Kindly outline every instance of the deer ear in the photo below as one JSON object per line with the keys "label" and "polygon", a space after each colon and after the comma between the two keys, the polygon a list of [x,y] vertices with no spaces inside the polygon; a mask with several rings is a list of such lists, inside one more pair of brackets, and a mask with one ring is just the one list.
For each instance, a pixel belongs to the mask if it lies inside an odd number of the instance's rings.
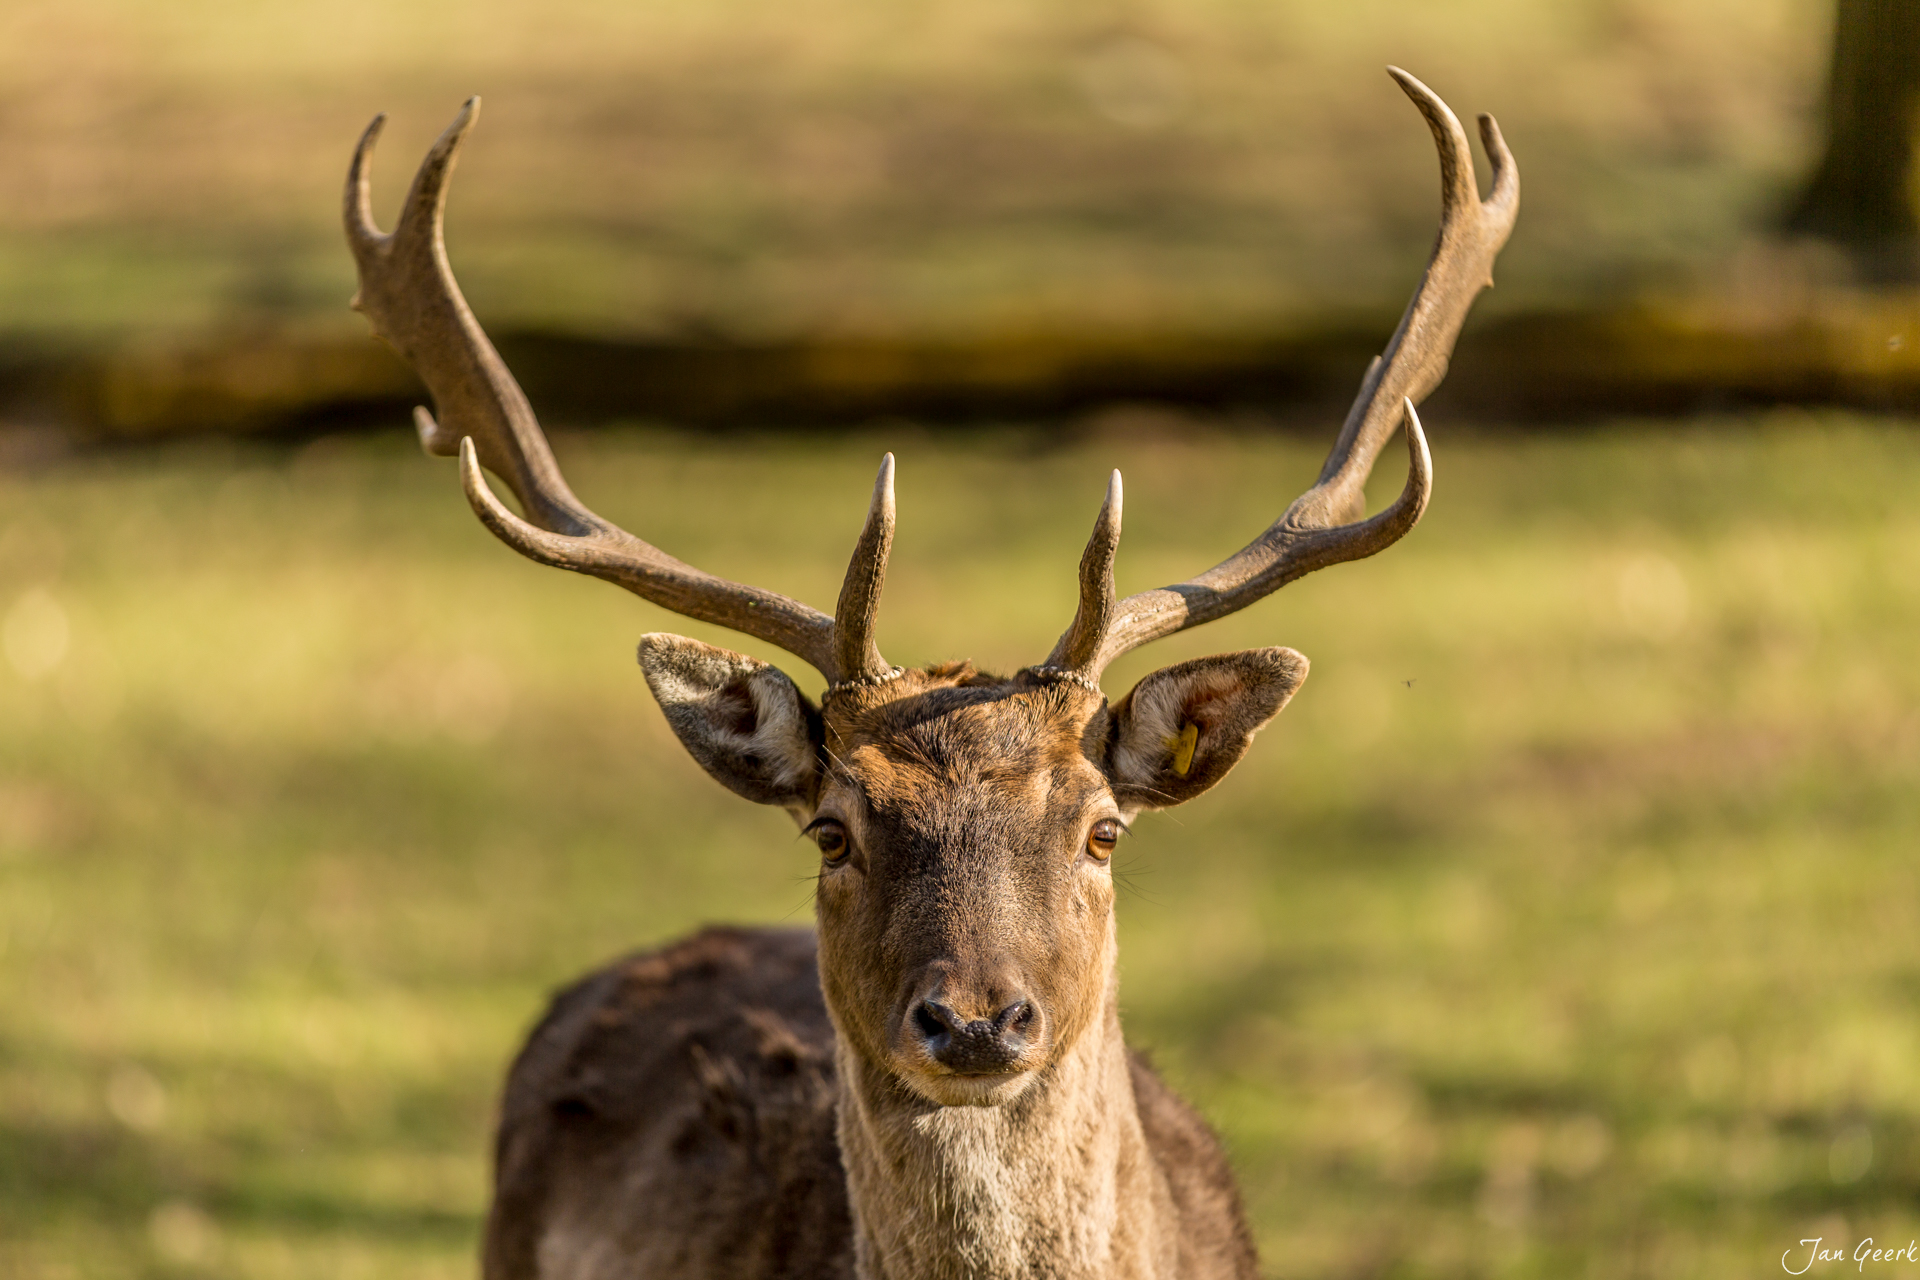
{"label": "deer ear", "polygon": [[1113,709],[1107,771],[1117,800],[1125,808],[1161,809],[1189,801],[1225,776],[1244,754],[1254,734],[1281,710],[1305,679],[1309,665],[1306,657],[1288,648],[1266,648],[1207,657],[1161,669],[1145,677]]}
{"label": "deer ear", "polygon": [[649,686],[676,735],[695,760],[722,785],[753,802],[782,806],[796,813],[810,812],[818,796],[819,750],[824,738],[821,715],[782,671],[757,659],[675,635],[655,633],[641,637],[638,658]]}

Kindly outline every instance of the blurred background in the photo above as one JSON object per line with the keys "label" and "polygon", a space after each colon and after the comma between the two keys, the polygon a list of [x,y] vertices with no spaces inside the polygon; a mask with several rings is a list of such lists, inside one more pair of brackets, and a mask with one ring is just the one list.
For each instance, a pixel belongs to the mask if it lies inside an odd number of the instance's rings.
{"label": "blurred background", "polygon": [[805,922],[813,863],[783,816],[735,801],[683,757],[631,665],[635,636],[664,626],[738,648],[743,641],[512,556],[472,520],[449,463],[421,458],[405,416],[418,387],[351,312],[338,190],[358,132],[386,110],[374,204],[389,222],[420,155],[471,92],[487,100],[452,187],[449,248],[467,294],[544,413],[573,485],[594,508],[700,566],[820,603],[833,598],[879,453],[899,453],[901,520],[880,639],[896,661],[1034,662],[1072,614],[1075,564],[1110,466],[1129,477],[1122,592],[1188,576],[1239,547],[1312,480],[1354,386],[1420,276],[1438,212],[1431,141],[1382,66],[1406,65],[1467,117],[1496,113],[1524,174],[1520,225],[1428,411],[1437,493],[1423,526],[1387,556],[1306,578],[1261,607],[1123,660],[1105,682],[1115,697],[1152,667],[1214,650],[1286,642],[1314,659],[1312,681],[1226,784],[1188,808],[1140,822],[1119,859],[1127,1027],[1225,1135],[1273,1277],[1716,1277],[1769,1274],[1803,1238],[1898,1247],[1920,1232],[1920,718],[1920,437],[1913,154],[1920,0],[1681,0],[874,4],[871,0],[437,3],[17,0],[0,12],[0,1270],[22,1278],[471,1276],[497,1082],[547,990],[597,962],[712,921]]}

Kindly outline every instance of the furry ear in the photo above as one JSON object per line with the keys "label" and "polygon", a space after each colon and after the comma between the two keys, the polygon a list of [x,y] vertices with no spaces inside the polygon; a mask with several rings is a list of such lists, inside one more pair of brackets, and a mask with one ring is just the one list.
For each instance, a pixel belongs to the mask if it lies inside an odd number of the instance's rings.
{"label": "furry ear", "polygon": [[1113,723],[1106,769],[1118,802],[1125,808],[1162,809],[1191,800],[1225,776],[1244,754],[1255,732],[1279,712],[1305,679],[1309,665],[1306,657],[1288,648],[1268,648],[1211,656],[1161,669],[1145,677],[1111,711]]}
{"label": "furry ear", "polygon": [[795,813],[810,812],[818,796],[819,752],[824,736],[820,714],[782,671],[760,660],[678,636],[655,632],[641,637],[638,658],[649,686],[676,735],[695,760],[721,784],[751,801],[782,806]]}

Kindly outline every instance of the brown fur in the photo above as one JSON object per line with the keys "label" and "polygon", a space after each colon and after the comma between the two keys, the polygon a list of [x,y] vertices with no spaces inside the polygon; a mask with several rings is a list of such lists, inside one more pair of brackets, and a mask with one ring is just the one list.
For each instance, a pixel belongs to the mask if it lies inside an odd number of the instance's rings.
{"label": "brown fur", "polygon": [[846,1190],[834,1135],[832,1030],[820,998],[812,932],[711,929],[660,951],[619,961],[560,992],[517,1059],[508,1080],[496,1146],[496,1192],[487,1227],[484,1274],[491,1280],[537,1276],[607,1277],[822,1278],[852,1275]]}
{"label": "brown fur", "polygon": [[[487,1226],[484,1273],[489,1280],[556,1274],[540,1266],[541,1241],[552,1234],[606,1242],[567,1273],[588,1280],[610,1277],[827,1280],[855,1275],[852,1227],[835,1127],[834,1039],[818,983],[812,931],[711,928],[659,951],[627,957],[559,992],[515,1062],[507,1083],[496,1147],[496,1193]],[[1128,1057],[1128,1080],[1147,1146],[1169,1179],[1183,1246],[1177,1274],[1254,1275],[1253,1251],[1227,1161],[1206,1124],[1135,1054]]]}

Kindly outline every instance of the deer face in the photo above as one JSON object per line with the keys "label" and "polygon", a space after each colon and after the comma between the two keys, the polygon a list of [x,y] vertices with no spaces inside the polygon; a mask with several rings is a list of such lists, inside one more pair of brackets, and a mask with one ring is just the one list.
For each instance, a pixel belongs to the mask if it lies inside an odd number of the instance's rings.
{"label": "deer face", "polygon": [[939,1103],[991,1103],[1010,1097],[1098,1014],[1112,961],[1111,851],[1126,816],[1096,763],[1105,717],[1093,696],[1071,686],[1017,688],[937,685],[834,718],[826,769],[811,828],[823,851],[818,899],[823,985],[851,1047]]}
{"label": "deer face", "polygon": [[1222,777],[1305,677],[1306,661],[1288,649],[1259,650],[1207,659],[1154,673],[1115,708],[1085,685],[1026,672],[1006,680],[978,675],[965,663],[904,673],[884,683],[835,690],[820,714],[775,667],[678,637],[648,636],[640,649],[647,678],[681,740],[717,780],[749,798],[786,807],[821,847],[818,895],[822,984],[846,1046],[927,1100],[943,1105],[994,1105],[1011,1099],[1109,1013],[1114,972],[1112,849],[1137,811],[1184,802]]}

